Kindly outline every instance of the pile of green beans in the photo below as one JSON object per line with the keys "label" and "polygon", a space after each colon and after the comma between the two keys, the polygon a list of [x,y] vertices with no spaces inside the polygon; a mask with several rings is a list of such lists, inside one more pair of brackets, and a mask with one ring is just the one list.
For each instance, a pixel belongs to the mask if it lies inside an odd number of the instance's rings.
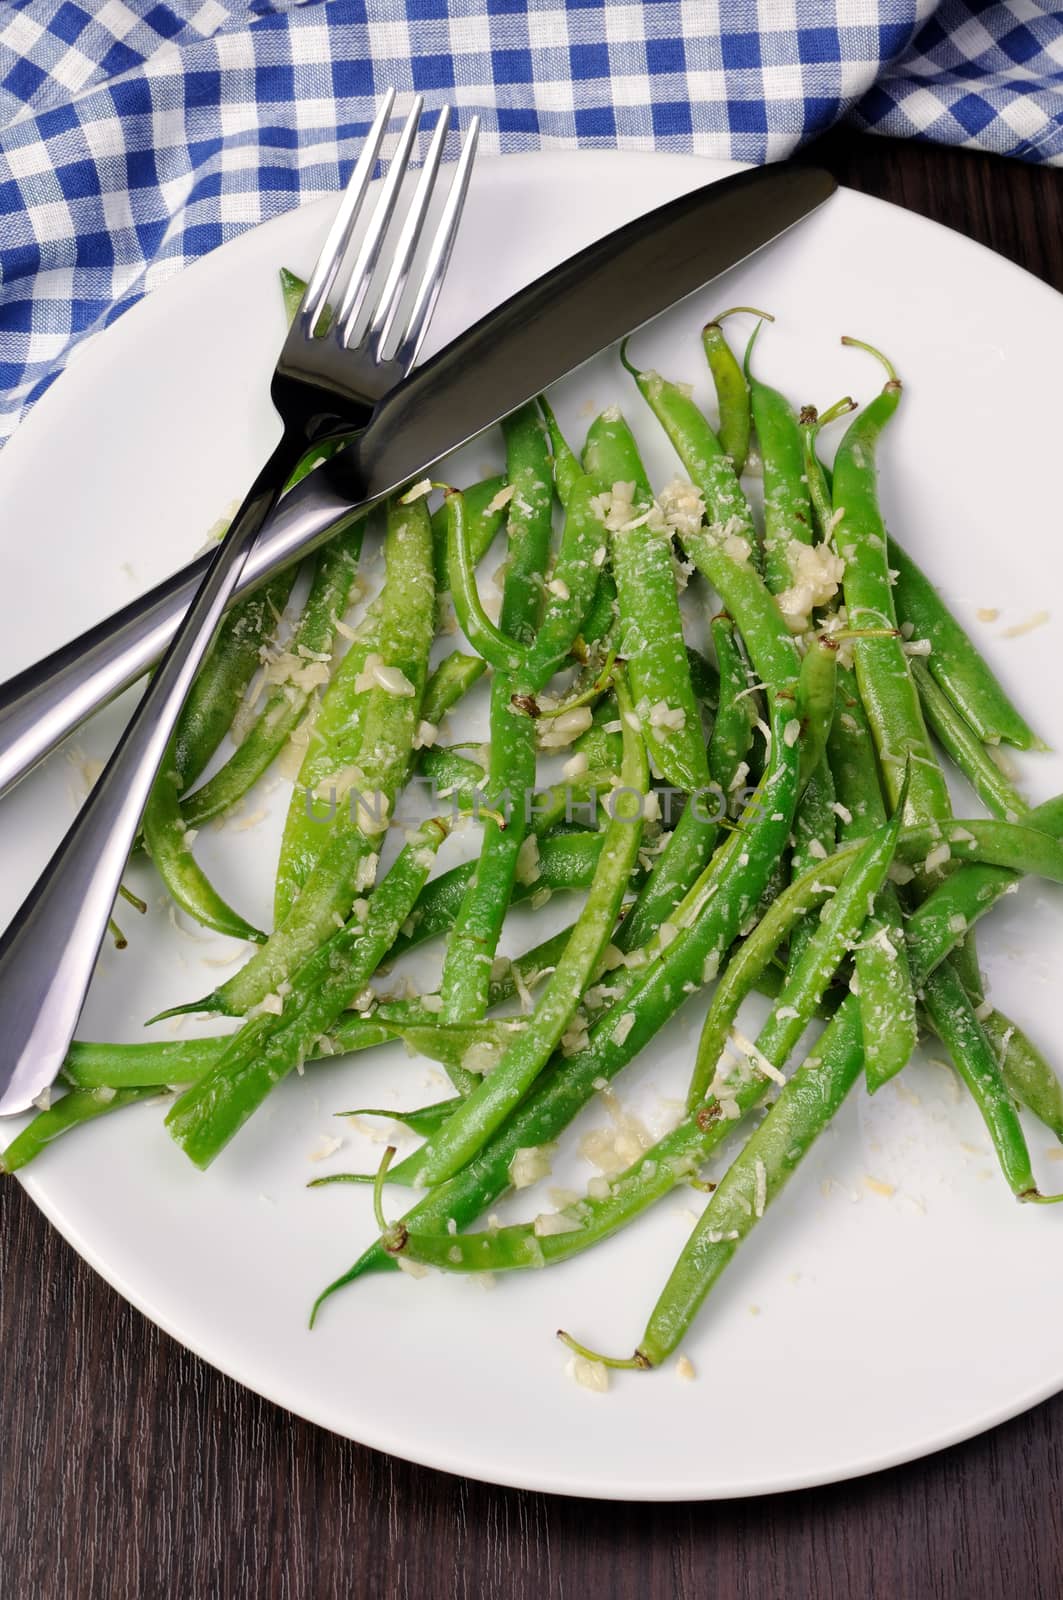
{"label": "pile of green beans", "polygon": [[[290,637],[275,632],[296,576],[289,572],[231,614],[189,702],[144,819],[143,841],[173,899],[201,924],[257,943],[245,966],[211,995],[173,1007],[238,1017],[237,1031],[204,1039],[74,1044],[60,1076],[61,1096],[31,1119],[0,1158],[16,1172],[73,1129],[127,1106],[166,1102],[165,1127],[196,1168],[208,1167],[293,1069],[395,1043],[443,1065],[453,1092],[406,1111],[334,1109],[401,1122],[419,1147],[373,1172],[330,1172],[311,1185],[372,1184],[377,1235],[321,1293],[312,1311],[363,1276],[412,1262],[454,1273],[537,1270],[594,1248],[681,1184],[710,1194],[630,1356],[602,1356],[562,1333],[581,1356],[636,1371],[657,1367],[676,1351],[725,1268],[860,1079],[874,1093],[908,1065],[922,1032],[946,1051],[984,1120],[1009,1191],[1024,1204],[1058,1201],[1038,1187],[1019,1107],[1063,1141],[1063,1086],[1036,1045],[983,996],[973,929],[1028,875],[1063,884],[1063,796],[1031,808],[991,750],[1045,748],[941,597],[883,521],[876,455],[904,392],[893,366],[868,344],[843,340],[883,362],[886,383],[861,410],[847,397],[820,413],[768,384],[771,314],[736,306],[706,323],[701,343],[718,415],[703,412],[691,389],[620,354],[646,427],[660,426],[683,475],[667,486],[650,481],[631,421],[615,404],[594,418],[579,449],[545,397],[504,421],[505,470],[468,486],[420,483],[386,507],[384,580],[354,629],[348,626],[365,526],[352,521],[318,555]],[[679,1120],[625,1169],[532,1221],[475,1227],[496,1198],[547,1170],[546,1151],[688,1002],[704,1014]],[[303,753],[277,866],[273,933],[253,929],[206,880],[190,852],[195,828],[232,810],[301,728]],[[508,912],[567,891],[582,896],[567,927],[514,959],[498,956]],[[397,960],[436,939],[443,943],[435,988],[394,1000],[373,986]],[[485,749],[449,743],[445,715],[483,674],[491,679]],[[413,773],[434,786],[433,812],[388,848]],[[988,815],[955,820],[946,783],[949,766],[965,778]],[[236,720],[245,730],[228,759],[201,782],[262,661],[268,669]],[[503,533],[506,547],[497,615],[477,569]],[[770,997],[771,1012],[753,1040],[740,1033],[740,1008],[754,989]],[[436,871],[437,852],[460,830],[475,834],[473,859]],[[352,790],[384,815],[339,807],[323,827],[313,808]],[[853,412],[829,470],[818,452],[822,429]],[[429,658],[451,609],[468,647]],[[742,360],[722,325],[740,314],[756,320]],[[760,460],[764,514],[753,511],[742,475]],[[706,1163],[723,1152],[726,1167],[709,1183]],[[818,1024],[823,1032],[802,1059],[801,1039]]]}

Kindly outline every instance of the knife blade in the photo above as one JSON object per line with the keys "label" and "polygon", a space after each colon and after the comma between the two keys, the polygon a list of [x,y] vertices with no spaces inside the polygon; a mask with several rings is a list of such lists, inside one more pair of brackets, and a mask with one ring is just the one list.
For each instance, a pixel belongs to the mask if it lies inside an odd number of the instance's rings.
{"label": "knife blade", "polygon": [[336,457],[326,470],[332,483],[373,499],[393,491],[609,346],[684,299],[779,236],[826,201],[838,186],[824,170],[787,163],[747,170],[684,194],[595,242],[505,301],[414,372],[383,400],[364,433]]}
{"label": "knife blade", "polygon": [[[766,245],[827,201],[837,185],[824,170],[783,164],[753,169],[698,188],[629,223],[555,267],[474,324],[384,398],[364,433],[287,494],[262,529],[236,589],[239,597],[322,543],[357,508],[394,490],[595,355]],[[0,685],[0,797],[94,712],[147,671],[165,650],[199,584],[208,554],[78,638]]]}

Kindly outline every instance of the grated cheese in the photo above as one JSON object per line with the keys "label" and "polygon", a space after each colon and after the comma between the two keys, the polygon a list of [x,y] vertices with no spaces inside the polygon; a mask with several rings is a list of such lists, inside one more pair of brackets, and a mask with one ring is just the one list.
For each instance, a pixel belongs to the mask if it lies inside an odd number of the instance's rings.
{"label": "grated cheese", "polygon": [[341,1138],[332,1135],[324,1134],[319,1138],[318,1142],[310,1153],[309,1160],[317,1162],[328,1158],[341,1148],[343,1142]]}
{"label": "grated cheese", "polygon": [[538,840],[534,834],[528,834],[521,843],[517,856],[515,871],[516,882],[526,887],[538,880],[541,876]]}
{"label": "grated cheese", "polygon": [[1005,628],[1001,632],[1000,637],[1009,639],[1023,636],[1048,623],[1051,615],[1048,610],[1039,610],[1025,621]]}
{"label": "grated cheese", "polygon": [[521,1189],[532,1185],[550,1174],[552,1169],[549,1157],[552,1146],[518,1148],[511,1161],[509,1168],[510,1182],[515,1189]]}
{"label": "grated cheese", "polygon": [[560,1212],[555,1212],[537,1214],[533,1224],[533,1232],[536,1237],[549,1237],[579,1231],[580,1224],[576,1221]]}
{"label": "grated cheese", "polygon": [[577,1384],[593,1392],[604,1393],[609,1389],[609,1375],[608,1370],[603,1363],[576,1355],[572,1357],[566,1366],[566,1374],[574,1379]]}
{"label": "grated cheese", "polygon": [[507,485],[498,491],[489,503],[486,509],[488,515],[492,515],[504,509],[512,499],[515,492],[515,485]]}

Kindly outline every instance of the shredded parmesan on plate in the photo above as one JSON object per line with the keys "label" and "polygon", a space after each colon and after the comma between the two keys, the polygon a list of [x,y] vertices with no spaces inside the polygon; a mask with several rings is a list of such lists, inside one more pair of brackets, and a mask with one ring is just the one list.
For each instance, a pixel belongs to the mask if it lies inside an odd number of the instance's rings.
{"label": "shredded parmesan on plate", "polygon": [[564,1234],[579,1230],[581,1224],[560,1212],[549,1212],[537,1214],[533,1224],[533,1232],[536,1237],[546,1237]]}
{"label": "shredded parmesan on plate", "polygon": [[568,710],[539,724],[540,732],[540,743],[543,749],[560,749],[570,744],[581,734],[589,729],[593,720],[591,709],[587,706],[579,706]]}
{"label": "shredded parmesan on plate", "polygon": [[609,1388],[609,1375],[608,1370],[603,1363],[576,1355],[572,1357],[566,1366],[566,1372],[578,1385],[597,1393],[606,1393]]}
{"label": "shredded parmesan on plate", "polygon": [[323,1133],[318,1142],[310,1153],[309,1160],[317,1162],[328,1158],[341,1148],[343,1142],[341,1138]]}
{"label": "shredded parmesan on plate", "polygon": [[515,486],[507,485],[498,491],[489,503],[486,509],[488,515],[493,515],[502,510],[509,504],[515,492]]}
{"label": "shredded parmesan on plate", "polygon": [[538,839],[534,834],[528,834],[522,842],[517,855],[515,874],[516,880],[519,884],[527,886],[538,880],[541,874]]}
{"label": "shredded parmesan on plate", "polygon": [[1023,636],[1048,623],[1051,615],[1048,610],[1040,610],[1032,614],[1026,621],[1003,628],[1000,637],[1009,639]]}
{"label": "shredded parmesan on plate", "polygon": [[464,1052],[460,1064],[463,1070],[476,1074],[487,1074],[498,1061],[499,1047],[495,1042],[487,1040],[474,1043]]}
{"label": "shredded parmesan on plate", "polygon": [[766,1169],[763,1161],[758,1157],[755,1162],[755,1185],[754,1214],[759,1218],[763,1216],[767,1198],[767,1184]]}
{"label": "shredded parmesan on plate", "polygon": [[401,503],[405,505],[411,504],[431,493],[433,485],[431,480],[425,477],[414,485],[401,498]]}
{"label": "shredded parmesan on plate", "polygon": [[807,545],[798,540],[793,540],[787,545],[786,556],[792,579],[792,585],[777,596],[777,604],[790,631],[797,634],[808,631],[812,609],[830,602],[838,592],[845,570],[845,562],[826,541],[817,545]]}
{"label": "shredded parmesan on plate", "polygon": [[378,653],[371,652],[367,655],[363,669],[357,676],[354,683],[355,693],[361,693],[378,687],[386,693],[399,697],[411,698],[416,695],[416,688],[399,668],[386,664]]}
{"label": "shredded parmesan on plate", "polygon": [[552,1169],[549,1154],[550,1146],[518,1148],[513,1157],[509,1169],[510,1180],[515,1190],[528,1187],[549,1175]]}

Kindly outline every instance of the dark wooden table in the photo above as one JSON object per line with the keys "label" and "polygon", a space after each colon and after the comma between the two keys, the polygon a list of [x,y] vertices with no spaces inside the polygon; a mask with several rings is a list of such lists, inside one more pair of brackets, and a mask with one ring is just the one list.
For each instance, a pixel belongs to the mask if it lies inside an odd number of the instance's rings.
{"label": "dark wooden table", "polygon": [[[14,1183],[0,1185],[0,1349],[3,1353],[3,1490],[0,1499],[0,1595],[12,1597],[234,1597],[480,1597],[604,1596],[645,1600],[685,1597],[923,1600],[1057,1597],[1063,1568],[1063,1397],[969,1444],[917,1464],[833,1488],[756,1501],[657,1507],[564,1500],[489,1487],[410,1466],[324,1434],[239,1388],[162,1335],[99,1280],[49,1228]],[[846,183],[927,214],[993,247],[1063,290],[1063,180],[1058,173],[960,152],[838,134],[823,143],[822,157]]]}

